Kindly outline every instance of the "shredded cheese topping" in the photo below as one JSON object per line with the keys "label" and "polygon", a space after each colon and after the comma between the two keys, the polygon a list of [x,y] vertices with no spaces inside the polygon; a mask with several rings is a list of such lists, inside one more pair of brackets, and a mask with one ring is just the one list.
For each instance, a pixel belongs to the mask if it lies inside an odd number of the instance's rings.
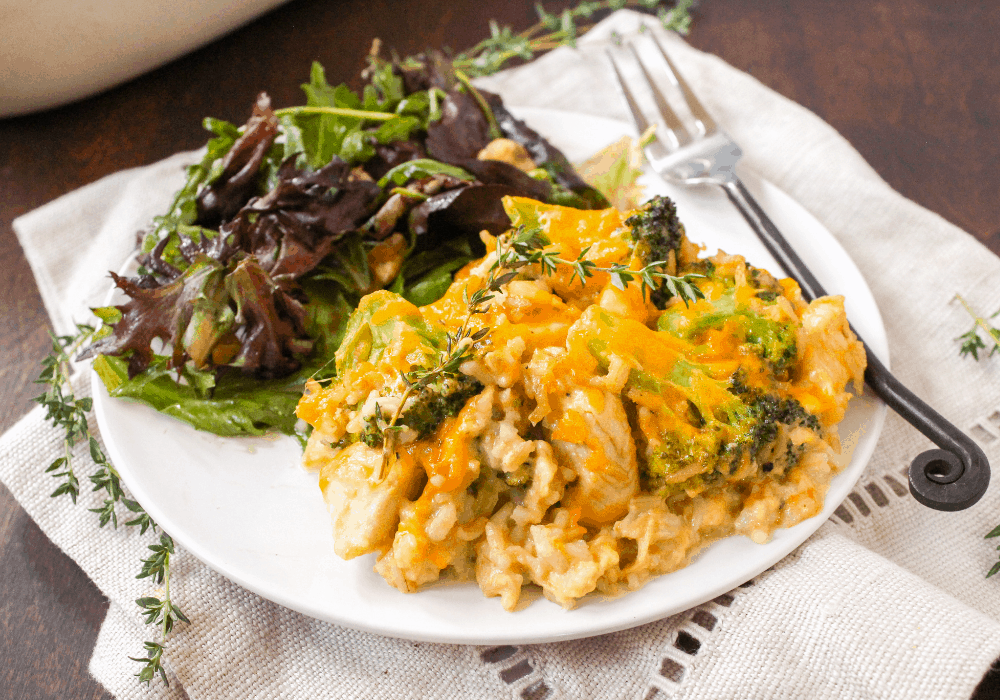
{"label": "shredded cheese topping", "polygon": [[[565,265],[548,274],[537,266],[526,266],[496,293],[485,312],[468,318],[468,296],[484,285],[498,257],[495,251],[463,268],[443,298],[421,309],[386,290],[366,296],[352,318],[337,357],[338,378],[328,386],[309,383],[297,415],[314,427],[303,462],[320,473],[320,485],[333,517],[336,552],[345,558],[376,552],[376,569],[395,587],[408,592],[446,576],[477,580],[484,592],[514,610],[523,586],[537,584],[549,598],[565,606],[593,591],[611,593],[638,588],[652,577],[682,567],[706,543],[737,532],[764,543],[774,531],[817,514],[836,466],[831,458],[839,446],[836,429],[848,406],[847,383],[861,388],[865,353],[848,326],[841,297],[828,297],[806,304],[793,280],[776,280],[735,254],[698,258],[698,248],[683,237],[665,262],[669,273],[694,273],[704,298],[689,304],[675,297],[660,309],[637,281],[620,289],[608,273],[599,271],[582,281]],[[637,271],[645,264],[625,213],[614,210],[582,211],[511,198],[505,201],[513,220],[537,224],[563,260],[583,254],[600,268],[622,263]],[[489,328],[458,374],[406,395],[405,373],[432,366],[446,348],[446,335],[467,323],[472,332]],[[385,429],[395,430],[389,470],[380,481]],[[396,413],[399,424],[387,426],[386,417]]]}

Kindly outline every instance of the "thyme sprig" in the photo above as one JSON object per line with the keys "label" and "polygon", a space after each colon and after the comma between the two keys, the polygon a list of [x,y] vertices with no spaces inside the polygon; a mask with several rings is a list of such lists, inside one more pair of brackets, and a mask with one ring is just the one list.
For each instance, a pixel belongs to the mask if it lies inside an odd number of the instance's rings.
{"label": "thyme sprig", "polygon": [[637,270],[621,263],[615,263],[607,267],[601,267],[586,258],[591,246],[584,248],[574,260],[560,258],[560,251],[545,250],[551,243],[541,230],[521,229],[512,236],[509,245],[502,253],[498,246],[498,262],[512,271],[534,263],[541,267],[543,274],[553,275],[561,264],[572,268],[569,283],[578,278],[583,284],[597,272],[609,273],[613,285],[622,291],[633,282],[639,279],[644,299],[651,290],[664,289],[684,302],[685,306],[705,297],[694,281],[703,275],[692,274],[677,276],[664,272],[667,261],[655,261]]}
{"label": "thyme sprig", "polygon": [[654,11],[665,28],[684,34],[688,33],[692,20],[690,12],[695,0],[678,0],[672,3],[661,0],[587,0],[556,14],[547,12],[540,3],[535,6],[539,21],[522,32],[515,32],[510,26],[501,26],[495,21],[490,22],[490,36],[455,58],[454,65],[473,78],[494,74],[513,59],[532,60],[538,53],[562,46],[575,46],[575,41],[593,26],[589,21],[598,13],[630,7]]}
{"label": "thyme sprig", "polygon": [[431,367],[420,367],[399,374],[405,388],[389,421],[383,422],[381,411],[376,402],[374,415],[366,419],[366,432],[381,439],[383,450],[380,466],[373,475],[376,482],[381,481],[395,454],[395,437],[401,429],[397,424],[407,401],[413,393],[441,378],[459,376],[461,365],[475,357],[475,346],[487,338],[491,330],[488,326],[475,331],[471,325],[473,317],[488,312],[491,302],[504,286],[515,279],[523,267],[538,265],[543,275],[554,275],[560,266],[572,267],[569,283],[578,278],[583,284],[597,272],[611,274],[612,284],[623,290],[638,278],[642,286],[643,299],[652,290],[665,288],[687,305],[705,297],[693,281],[703,276],[694,274],[678,277],[664,272],[665,261],[654,262],[637,271],[618,263],[601,268],[593,261],[585,258],[591,247],[584,248],[574,260],[562,259],[559,251],[547,250],[551,242],[540,229],[521,226],[495,239],[495,259],[483,284],[470,295],[468,284],[463,291],[466,313],[458,330],[446,332],[445,347]]}
{"label": "thyme sprig", "polygon": [[[454,333],[446,332],[446,345],[437,362],[431,368],[419,368],[406,372],[401,372],[401,378],[405,387],[398,404],[388,423],[383,426],[377,423],[381,411],[376,404],[374,429],[380,431],[383,438],[383,458],[375,480],[380,481],[385,471],[385,466],[390,463],[394,454],[396,434],[402,429],[397,424],[407,400],[415,392],[441,378],[459,376],[461,364],[474,358],[474,346],[489,334],[490,328],[484,328],[474,331],[469,328],[468,323],[473,314],[485,313],[485,309],[476,311],[470,302],[468,314],[460,328]],[[373,425],[369,423],[368,428],[373,430]]]}
{"label": "thyme sprig", "polygon": [[[104,453],[97,438],[90,432],[87,417],[93,407],[92,399],[86,397],[76,398],[72,388],[72,357],[101,330],[89,325],[77,323],[77,333],[73,335],[52,336],[52,352],[42,363],[42,371],[36,382],[46,386],[45,392],[35,399],[45,408],[45,420],[64,431],[63,453],[44,470],[62,481],[50,496],[68,495],[75,505],[80,492],[80,483],[72,459],[72,451],[75,445],[86,441],[91,461],[96,470],[88,477],[94,491],[104,491],[106,496],[101,507],[87,509],[97,515],[100,528],[110,523],[117,529],[119,522],[118,505],[124,506],[128,519],[123,524],[128,527],[138,527],[141,535],[151,528],[156,533],[157,525],[137,501],[127,497],[119,473]],[[169,559],[174,550],[173,540],[165,533],[160,533],[159,544],[148,546],[153,555],[143,561],[138,578],[155,577],[156,582],[164,586],[164,597],[144,597],[136,600],[147,623],[160,625],[160,641],[148,641],[143,644],[147,657],[131,658],[144,664],[136,676],[148,684],[157,674],[168,684],[163,664],[163,654],[167,637],[177,621],[190,622],[170,599]]]}
{"label": "thyme sprig", "polygon": [[[1000,560],[997,560],[986,575],[986,579],[1000,572]],[[984,536],[987,539],[1000,537],[1000,526],[998,526]],[[1000,551],[1000,546],[998,546],[996,550]]]}
{"label": "thyme sprig", "polygon": [[158,584],[163,584],[163,597],[141,597],[135,601],[142,611],[147,625],[160,625],[161,638],[159,642],[148,641],[144,642],[146,657],[128,657],[132,660],[143,664],[136,676],[148,685],[158,673],[165,685],[169,685],[162,662],[163,653],[166,649],[166,641],[176,622],[181,621],[187,623],[191,622],[172,601],[170,594],[170,559],[174,551],[174,543],[167,533],[161,533],[159,543],[147,546],[152,553],[147,559],[142,560],[143,565],[140,573],[136,578],[153,577]]}
{"label": "thyme sprig", "polygon": [[499,258],[491,268],[484,285],[469,296],[467,286],[463,292],[463,299],[467,309],[463,322],[455,332],[446,331],[445,346],[436,363],[428,368],[419,367],[399,374],[405,388],[388,423],[381,425],[381,411],[376,403],[374,416],[367,421],[365,429],[381,437],[383,448],[381,464],[375,475],[376,483],[381,480],[395,453],[395,438],[401,428],[397,423],[410,396],[415,392],[441,378],[459,376],[461,364],[474,358],[474,346],[487,337],[491,329],[487,327],[475,330],[470,327],[470,321],[476,315],[485,313],[489,307],[489,303],[502,286],[518,275],[513,270],[499,275],[502,269]]}
{"label": "thyme sprig", "polygon": [[92,408],[92,400],[87,397],[76,399],[70,383],[71,367],[71,357],[93,337],[96,328],[85,324],[77,324],[77,333],[73,335],[51,336],[51,353],[42,363],[42,371],[35,383],[47,385],[46,391],[35,399],[46,409],[45,419],[65,431],[63,442],[63,454],[46,467],[45,472],[62,481],[50,495],[54,497],[68,494],[75,505],[81,488],[72,463],[72,449],[77,443],[91,438],[87,421],[87,414]]}
{"label": "thyme sprig", "polygon": [[[970,354],[977,362],[980,358],[979,352],[984,351],[984,357],[988,357],[1000,351],[1000,329],[990,325],[989,320],[1000,316],[1000,309],[988,317],[979,316],[970,305],[959,293],[954,296],[973,319],[973,324],[970,330],[955,339],[962,341],[960,349],[960,356],[964,357]],[[991,568],[986,575],[987,579],[1000,572],[1000,559]],[[1000,526],[998,526],[985,535],[986,539],[1000,537]],[[980,329],[984,332],[989,343],[980,334]],[[1000,552],[1000,545],[996,548]]]}
{"label": "thyme sprig", "polygon": [[[979,352],[989,350],[985,356],[991,356],[1000,350],[1000,329],[991,325],[988,319],[993,319],[1000,315],[1000,309],[987,318],[979,316],[961,295],[956,294],[955,298],[959,300],[973,320],[972,329],[955,339],[962,341],[960,349],[960,356],[971,355],[976,361],[980,359]],[[992,345],[988,345],[978,331],[983,330]]]}

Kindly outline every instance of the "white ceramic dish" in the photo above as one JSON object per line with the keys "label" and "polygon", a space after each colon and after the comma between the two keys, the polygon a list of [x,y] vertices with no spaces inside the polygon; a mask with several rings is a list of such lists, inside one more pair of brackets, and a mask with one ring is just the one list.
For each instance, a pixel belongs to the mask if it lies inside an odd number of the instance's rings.
{"label": "white ceramic dish", "polygon": [[[474,583],[435,585],[408,596],[389,586],[372,569],[372,555],[345,562],[334,555],[329,518],[314,476],[299,468],[300,448],[293,438],[227,439],[204,433],[134,402],[110,399],[95,374],[94,393],[97,416],[108,452],[135,498],[178,543],[216,571],[268,599],[315,618],[381,634],[424,641],[483,644],[543,642],[578,638],[624,629],[688,609],[736,587],[780,560],[814,532],[849,493],[872,453],[885,418],[886,406],[870,396],[853,399],[841,432],[844,443],[853,447],[851,462],[833,481],[822,514],[790,529],[778,530],[770,543],[759,546],[740,536],[716,542],[683,570],[660,577],[638,591],[612,599],[593,595],[569,612],[537,595],[515,613],[504,612],[498,598],[486,599]],[[830,293],[844,294],[853,325],[885,363],[888,359],[885,331],[875,302],[859,271],[828,230],[776,187],[746,174],[749,187]],[[752,264],[779,271],[722,192],[712,189],[674,189],[657,180],[649,183],[648,193],[665,192],[675,199],[691,240],[705,243],[710,254],[718,247],[745,255]],[[630,131],[625,124],[582,115],[525,108],[518,113],[576,162]]]}
{"label": "white ceramic dish", "polygon": [[60,105],[95,94],[158,67],[195,49],[273,9],[288,0],[48,0],[41,2],[0,1],[0,116],[18,115]]}

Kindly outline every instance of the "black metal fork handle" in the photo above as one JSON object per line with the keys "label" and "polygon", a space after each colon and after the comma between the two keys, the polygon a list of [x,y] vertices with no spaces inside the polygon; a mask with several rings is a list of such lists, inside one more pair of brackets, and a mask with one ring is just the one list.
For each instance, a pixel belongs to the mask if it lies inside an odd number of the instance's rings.
{"label": "black metal fork handle", "polygon": [[[923,452],[914,459],[909,468],[909,485],[911,493],[917,501],[931,508],[946,511],[964,510],[974,504],[984,495],[990,480],[990,465],[981,448],[970,438],[919,398],[892,375],[865,343],[867,360],[865,382],[886,404],[940,448]],[[725,192],[774,258],[799,285],[805,298],[811,300],[827,294],[822,286],[738,178],[734,175],[723,184]]]}

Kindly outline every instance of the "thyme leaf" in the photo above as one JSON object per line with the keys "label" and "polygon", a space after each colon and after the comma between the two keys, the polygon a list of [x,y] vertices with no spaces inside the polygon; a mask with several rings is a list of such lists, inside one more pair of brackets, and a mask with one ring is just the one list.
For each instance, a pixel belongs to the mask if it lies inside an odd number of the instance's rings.
{"label": "thyme leaf", "polygon": [[[103,491],[105,496],[102,507],[87,509],[97,515],[100,528],[110,523],[117,529],[120,504],[128,514],[124,526],[139,527],[141,535],[151,528],[155,533],[158,527],[138,502],[127,497],[120,475],[103,451],[97,437],[90,432],[87,418],[93,407],[92,398],[74,396],[72,385],[72,359],[82,347],[99,336],[102,330],[89,325],[77,324],[77,333],[73,335],[53,336],[51,354],[42,362],[42,371],[36,382],[45,386],[45,392],[35,399],[45,408],[45,420],[64,431],[63,454],[44,470],[62,481],[50,496],[69,495],[75,505],[80,492],[80,482],[73,463],[72,451],[76,444],[86,443],[94,471],[88,478],[94,491]],[[136,600],[148,625],[159,625],[160,641],[144,642],[145,657],[128,657],[144,665],[136,675],[141,682],[150,683],[157,675],[168,685],[163,662],[166,640],[177,621],[189,622],[188,617],[171,601],[169,563],[175,547],[168,534],[160,532],[158,544],[148,546],[152,554],[144,560],[137,578],[150,577],[164,588],[163,597],[144,597]]]}
{"label": "thyme leaf", "polygon": [[[74,468],[71,454],[74,446],[79,442],[92,440],[87,421],[87,414],[92,408],[91,398],[75,398],[70,380],[72,369],[72,356],[98,332],[92,326],[78,323],[76,335],[52,336],[51,353],[42,363],[42,371],[36,383],[46,385],[45,392],[34,399],[45,408],[45,420],[64,431],[63,446],[63,455],[52,462],[44,471],[61,482],[50,495],[54,497],[68,494],[75,505],[80,491],[79,481]],[[91,445],[91,456],[95,454],[96,440]],[[113,490],[116,486],[109,482],[106,487]],[[109,490],[109,495],[113,498],[113,493]]]}
{"label": "thyme leaf", "polygon": [[162,656],[166,646],[159,643],[148,641],[144,643],[144,648],[147,653],[147,657],[129,657],[129,659],[144,664],[139,673],[135,674],[139,679],[139,682],[149,684],[158,673],[165,685],[169,685],[162,662]]}
{"label": "thyme leaf", "polygon": [[[989,350],[984,356],[991,356],[1000,350],[1000,329],[991,325],[988,321],[1000,315],[1000,309],[987,318],[979,316],[961,295],[956,294],[955,298],[959,300],[965,309],[973,319],[972,329],[954,339],[962,341],[959,352],[962,357],[970,355],[977,361],[980,359],[979,352]],[[980,329],[984,332],[989,342],[989,345],[980,334]]]}
{"label": "thyme leaf", "polygon": [[[1000,560],[998,560],[991,568],[986,575],[986,579],[1000,572]],[[1000,536],[1000,526],[998,526],[984,536],[986,539],[993,538]],[[996,548],[1000,551],[1000,545]]]}
{"label": "thyme leaf", "polygon": [[[960,349],[960,356],[964,357],[970,354],[976,362],[980,359],[979,352],[983,350],[986,356],[991,356],[1000,350],[1000,330],[989,323],[989,319],[995,318],[1000,314],[1000,310],[985,318],[978,315],[961,295],[956,294],[955,298],[959,300],[965,309],[973,319],[973,324],[970,330],[955,339],[962,341]],[[990,569],[986,575],[986,579],[1000,572],[1000,559]],[[986,539],[1000,537],[1000,526],[998,526],[985,535]],[[984,332],[989,343],[979,334],[980,329]]]}
{"label": "thyme leaf", "polygon": [[511,60],[518,59],[529,61],[542,52],[562,46],[576,46],[576,40],[593,26],[593,17],[599,13],[629,7],[655,12],[664,28],[686,35],[689,31],[692,20],[690,13],[695,0],[678,0],[672,3],[661,0],[586,0],[557,14],[549,13],[539,2],[535,7],[539,20],[525,31],[515,32],[510,26],[501,26],[495,21],[490,21],[490,36],[455,58],[454,66],[472,78],[490,75],[499,71]]}
{"label": "thyme leaf", "polygon": [[509,245],[502,252],[498,239],[498,264],[514,271],[528,265],[539,265],[543,274],[552,276],[561,264],[572,268],[570,283],[577,278],[583,283],[597,272],[607,273],[616,287],[623,290],[634,281],[639,280],[644,300],[648,292],[661,289],[681,299],[685,306],[705,297],[694,281],[704,276],[692,273],[682,276],[671,275],[664,271],[668,261],[655,261],[638,270],[621,263],[615,263],[607,267],[598,267],[596,263],[586,259],[590,246],[581,251],[575,260],[561,259],[559,251],[545,250],[550,243],[541,230],[522,227],[511,236]]}

